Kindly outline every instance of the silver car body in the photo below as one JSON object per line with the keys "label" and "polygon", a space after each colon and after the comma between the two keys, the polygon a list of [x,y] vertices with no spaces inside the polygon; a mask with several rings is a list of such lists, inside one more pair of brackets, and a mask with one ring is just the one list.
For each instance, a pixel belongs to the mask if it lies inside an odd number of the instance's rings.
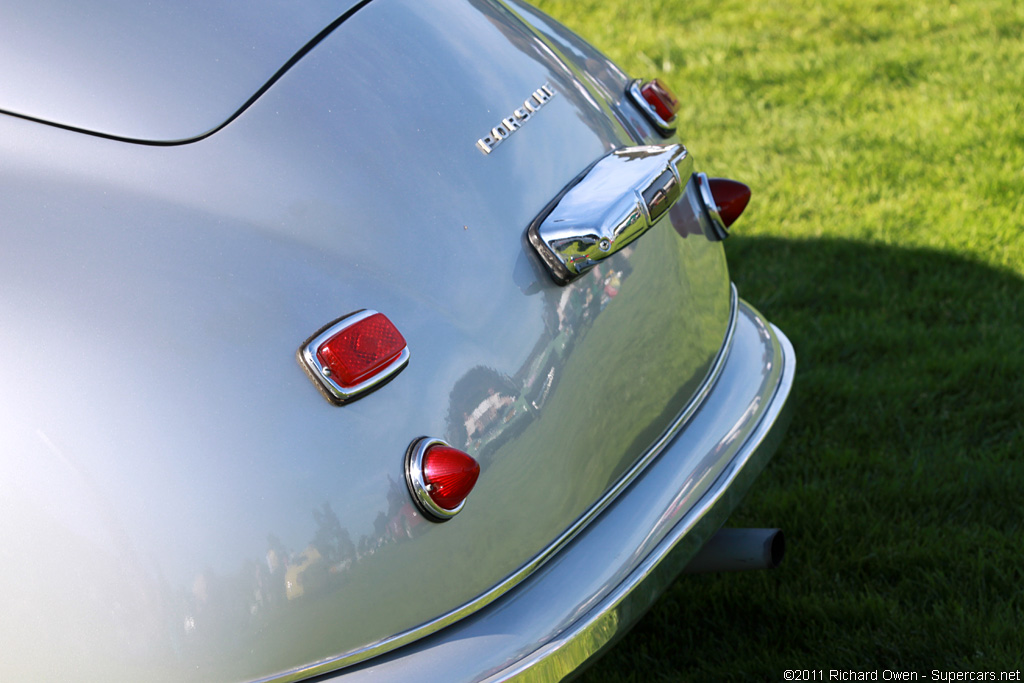
{"label": "silver car body", "polygon": [[[0,604],[0,680],[129,681],[294,681],[330,672],[346,679],[497,680],[523,675],[555,681],[589,660],[635,620],[724,520],[775,447],[796,365],[790,343],[731,288],[720,242],[664,219],[565,286],[558,284],[526,238],[526,230],[579,175],[617,148],[681,143],[658,132],[624,94],[632,79],[578,38],[518,0],[374,0],[370,2],[135,3],[115,0],[84,4],[4,0],[0,36],[0,302],[0,387],[0,577],[7,588]],[[299,344],[334,319],[366,307],[387,313],[408,341],[411,361],[391,383],[342,407],[324,400],[295,359]],[[406,448],[421,435],[444,439],[480,460],[481,478],[459,517],[438,525],[418,515],[402,477]],[[547,86],[489,154],[478,145]],[[680,178],[696,170],[688,152],[679,157]]]}

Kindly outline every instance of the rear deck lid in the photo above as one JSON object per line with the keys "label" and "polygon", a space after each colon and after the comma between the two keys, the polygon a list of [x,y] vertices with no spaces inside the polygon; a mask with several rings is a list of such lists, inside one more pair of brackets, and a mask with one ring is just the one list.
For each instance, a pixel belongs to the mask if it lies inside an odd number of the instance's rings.
{"label": "rear deck lid", "polygon": [[76,129],[119,138],[164,142],[190,139],[214,129],[234,114],[312,39],[359,2],[355,0],[257,0],[244,2],[244,12],[228,0],[183,0],[171,2],[136,2],[132,0],[102,0],[98,2],[58,2],[51,0],[4,0],[0,5],[0,111]]}

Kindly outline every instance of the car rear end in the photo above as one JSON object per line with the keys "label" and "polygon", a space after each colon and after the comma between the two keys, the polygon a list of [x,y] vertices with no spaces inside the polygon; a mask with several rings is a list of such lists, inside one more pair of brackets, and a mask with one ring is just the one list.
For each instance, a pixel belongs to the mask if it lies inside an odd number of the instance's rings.
{"label": "car rear end", "polygon": [[[645,113],[632,79],[572,34],[526,5],[509,0],[372,0],[311,23],[306,42],[247,97],[189,129],[139,127],[98,112],[94,123],[16,114],[0,117],[7,247],[0,256],[5,308],[0,377],[9,390],[0,424],[4,445],[0,529],[6,541],[1,576],[21,588],[0,619],[10,656],[0,666],[1,677],[74,680],[299,681],[307,678],[452,680],[557,679],[581,667],[631,624],[716,532],[776,447],[796,365],[786,337],[738,297],[730,283],[714,212],[694,160],[676,133]],[[406,345],[401,366],[367,391],[339,398],[326,391],[315,362],[318,334],[361,310],[384,313]],[[408,456],[424,436],[470,455],[479,465],[479,478],[458,514],[442,522],[416,499]],[[614,219],[605,233],[576,225],[580,207]]]}

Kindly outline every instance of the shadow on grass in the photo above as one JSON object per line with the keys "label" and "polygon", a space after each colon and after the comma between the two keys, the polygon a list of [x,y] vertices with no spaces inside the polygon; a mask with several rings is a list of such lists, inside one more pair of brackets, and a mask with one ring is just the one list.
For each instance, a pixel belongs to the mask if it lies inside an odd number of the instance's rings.
{"label": "shadow on grass", "polygon": [[740,238],[728,244],[733,277],[743,296],[783,329],[794,343],[798,359],[793,424],[778,453],[729,524],[736,526],[780,526],[787,532],[789,552],[783,567],[773,572],[686,577],[676,582],[632,632],[586,673],[585,681],[654,681],[781,680],[786,669],[825,669],[857,671],[916,671],[920,680],[931,680],[932,669],[999,672],[1024,668],[1024,457],[1024,283],[1019,274],[995,269],[952,254],[833,240],[794,241],[771,238]]}

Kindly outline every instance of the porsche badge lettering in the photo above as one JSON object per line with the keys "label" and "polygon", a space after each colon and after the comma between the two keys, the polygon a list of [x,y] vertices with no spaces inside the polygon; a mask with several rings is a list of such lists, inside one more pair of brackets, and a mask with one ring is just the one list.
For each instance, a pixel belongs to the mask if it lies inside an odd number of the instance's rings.
{"label": "porsche badge lettering", "polygon": [[498,125],[491,129],[490,133],[477,141],[476,145],[485,155],[489,154],[502,142],[514,133],[556,94],[550,83],[546,83],[532,94],[528,99],[524,101],[523,106],[514,110],[508,117],[502,119]]}

